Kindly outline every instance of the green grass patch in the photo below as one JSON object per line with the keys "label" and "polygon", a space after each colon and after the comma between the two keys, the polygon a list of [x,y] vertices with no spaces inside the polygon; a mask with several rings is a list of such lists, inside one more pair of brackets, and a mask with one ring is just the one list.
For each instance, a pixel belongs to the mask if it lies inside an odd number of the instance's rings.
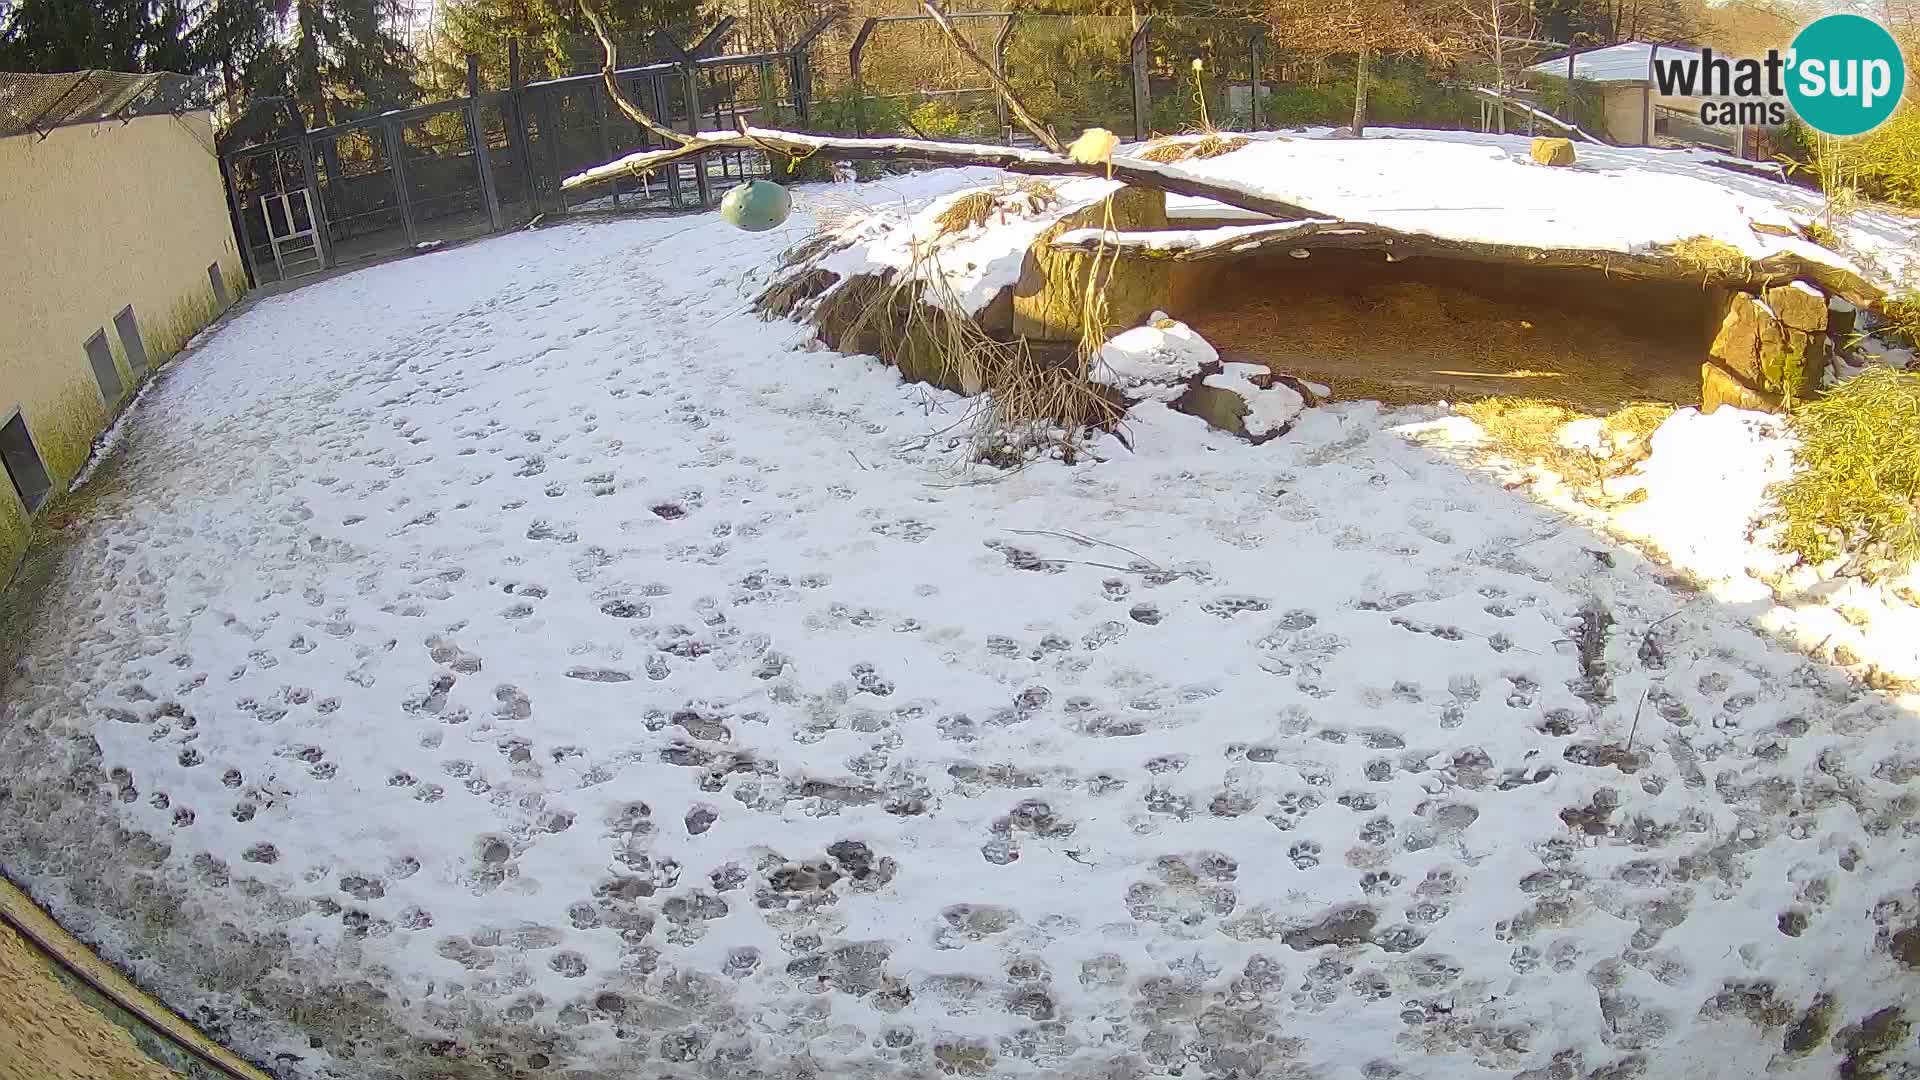
{"label": "green grass patch", "polygon": [[1793,413],[1790,422],[1799,439],[1796,474],[1774,493],[1786,524],[1777,546],[1809,563],[1818,564],[1846,556],[1853,571],[1899,573],[1920,557],[1920,374],[1875,367],[1853,378]]}

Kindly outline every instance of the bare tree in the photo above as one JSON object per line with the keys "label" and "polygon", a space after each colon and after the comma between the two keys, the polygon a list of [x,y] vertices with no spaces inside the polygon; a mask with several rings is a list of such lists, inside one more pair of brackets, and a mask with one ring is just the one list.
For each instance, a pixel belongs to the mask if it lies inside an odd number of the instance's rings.
{"label": "bare tree", "polygon": [[[1493,73],[1493,90],[1504,101],[1507,89],[1518,80],[1509,70],[1510,58],[1515,50],[1509,47],[1533,40],[1538,29],[1530,0],[1457,0],[1458,30],[1466,49],[1478,60],[1485,62]],[[1505,134],[1505,110],[1504,106],[1495,110],[1497,132]]]}
{"label": "bare tree", "polygon": [[1462,45],[1457,6],[1460,0],[1271,0],[1267,11],[1276,44],[1314,58],[1351,53],[1356,55],[1356,76],[1352,134],[1359,138],[1364,132],[1368,83],[1373,59],[1386,54],[1415,55],[1438,62],[1457,55]]}

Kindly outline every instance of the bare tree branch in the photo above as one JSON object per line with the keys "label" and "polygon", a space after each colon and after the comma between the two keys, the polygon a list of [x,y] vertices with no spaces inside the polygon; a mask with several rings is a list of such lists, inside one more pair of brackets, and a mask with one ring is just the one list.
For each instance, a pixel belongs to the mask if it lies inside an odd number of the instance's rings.
{"label": "bare tree branch", "polygon": [[584,0],[580,0],[580,9],[599,38],[606,54],[602,70],[603,81],[609,95],[621,112],[636,124],[668,141],[684,146],[689,145],[694,139],[659,123],[630,100],[620,89],[616,78],[617,62],[616,48],[599,14]]}
{"label": "bare tree branch", "polygon": [[1018,98],[996,67],[988,62],[956,31],[938,0],[922,0],[922,6],[942,32],[959,51],[984,72],[995,89],[1007,103],[1011,111],[1048,151],[1063,157],[1065,150],[1052,131],[1038,121]]}
{"label": "bare tree branch", "polygon": [[561,186],[568,191],[623,176],[647,172],[704,150],[749,148],[797,161],[818,154],[837,160],[918,160],[950,165],[980,165],[1028,175],[1084,176],[1113,179],[1130,185],[1209,199],[1278,219],[1324,218],[1329,216],[1291,202],[1259,194],[1241,185],[1214,180],[1189,172],[1180,166],[1117,156],[1107,163],[1083,163],[1043,151],[1002,146],[896,138],[858,138],[815,135],[745,126],[744,121],[737,132],[702,132],[682,146],[632,154],[567,177]]}

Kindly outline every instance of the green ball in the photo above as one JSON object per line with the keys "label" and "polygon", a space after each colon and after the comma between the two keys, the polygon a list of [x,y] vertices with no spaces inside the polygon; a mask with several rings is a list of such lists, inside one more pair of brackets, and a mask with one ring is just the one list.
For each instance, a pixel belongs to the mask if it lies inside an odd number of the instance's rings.
{"label": "green ball", "polygon": [[792,202],[789,192],[779,184],[764,180],[755,180],[738,185],[726,193],[720,205],[721,216],[729,223],[740,229],[751,232],[767,231],[781,225],[790,214]]}

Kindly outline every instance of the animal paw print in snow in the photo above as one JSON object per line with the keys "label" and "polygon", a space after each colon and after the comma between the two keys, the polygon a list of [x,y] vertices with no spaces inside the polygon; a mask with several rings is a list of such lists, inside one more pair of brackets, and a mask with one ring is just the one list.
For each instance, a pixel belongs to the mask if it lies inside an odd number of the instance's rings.
{"label": "animal paw print in snow", "polygon": [[881,697],[890,696],[895,689],[894,684],[880,676],[873,665],[865,663],[854,664],[849,673],[854,677],[858,689],[862,692]]}

